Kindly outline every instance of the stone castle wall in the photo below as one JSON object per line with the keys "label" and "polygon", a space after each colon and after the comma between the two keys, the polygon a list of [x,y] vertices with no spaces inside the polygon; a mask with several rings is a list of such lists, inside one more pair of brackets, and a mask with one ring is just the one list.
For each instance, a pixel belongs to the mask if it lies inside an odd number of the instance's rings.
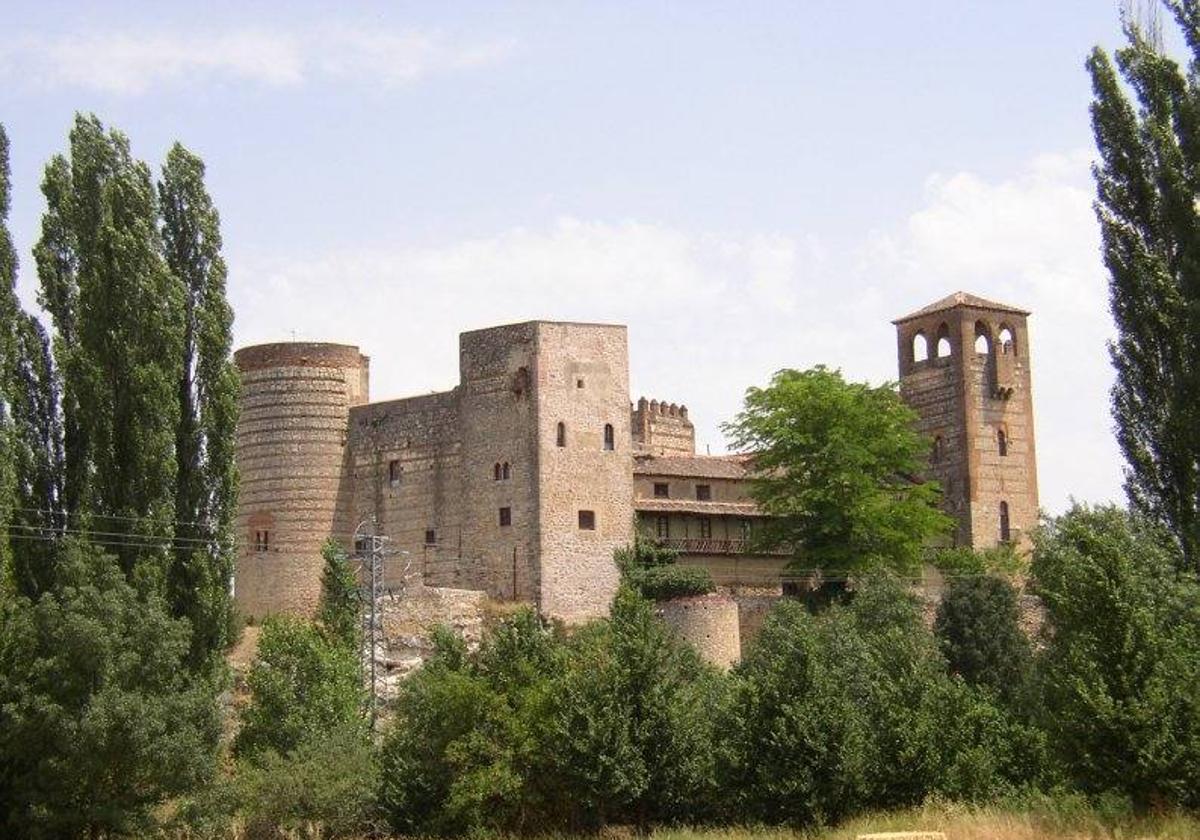
{"label": "stone castle wall", "polygon": [[[620,577],[613,561],[614,550],[633,541],[633,474],[629,403],[627,332],[623,326],[551,323],[538,323],[537,360],[534,376],[537,399],[538,504],[539,508],[540,608],[546,613],[573,623],[606,614]],[[581,527],[581,510],[592,512],[594,528]],[[613,449],[605,449],[605,425],[612,425]],[[558,426],[563,423],[566,444],[559,447]]]}

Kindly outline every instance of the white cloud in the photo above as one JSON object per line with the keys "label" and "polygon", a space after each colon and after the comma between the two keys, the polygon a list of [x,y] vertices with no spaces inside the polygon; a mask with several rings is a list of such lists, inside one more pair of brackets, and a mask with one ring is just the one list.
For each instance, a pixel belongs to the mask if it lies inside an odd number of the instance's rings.
{"label": "white cloud", "polygon": [[139,95],[156,86],[213,79],[231,82],[250,82],[273,87],[292,86],[313,79],[334,79],[392,87],[406,84],[431,74],[469,69],[503,60],[515,46],[511,40],[471,43],[453,42],[436,33],[332,27],[318,32],[284,32],[247,30],[222,33],[115,32],[102,34],[16,37],[0,48],[0,76],[12,83],[33,84],[46,87],[75,87],[122,95]]}
{"label": "white cloud", "polygon": [[1062,510],[1070,493],[1093,500],[1119,497],[1119,459],[1110,434],[1106,395],[1111,376],[1103,344],[1111,329],[1105,306],[1105,280],[1099,257],[1085,154],[1040,158],[1012,178],[992,181],[970,173],[932,176],[917,208],[888,232],[865,237],[858,250],[831,254],[814,236],[695,234],[659,224],[562,219],[546,229],[516,228],[491,236],[438,246],[379,246],[310,255],[232,257],[231,289],[240,344],[296,338],[356,343],[373,358],[372,397],[380,399],[450,387],[457,381],[457,333],[467,329],[533,318],[616,322],[630,325],[632,393],[689,404],[701,446],[723,447],[718,425],[738,411],[745,387],[764,383],[775,369],[824,363],[841,368],[852,378],[879,381],[896,377],[894,318],[960,288],[1030,308],[1042,500],[1050,510]]}

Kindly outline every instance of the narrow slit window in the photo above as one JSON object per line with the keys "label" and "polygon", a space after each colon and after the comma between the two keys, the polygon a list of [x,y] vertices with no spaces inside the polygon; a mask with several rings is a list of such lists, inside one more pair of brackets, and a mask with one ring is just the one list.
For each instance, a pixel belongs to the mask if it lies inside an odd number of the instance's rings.
{"label": "narrow slit window", "polygon": [[613,451],[615,448],[615,438],[614,427],[610,424],[605,424],[604,429],[604,450],[609,451]]}
{"label": "narrow slit window", "polygon": [[395,459],[389,460],[388,469],[388,478],[390,486],[395,486],[399,484],[402,471],[399,460]]}
{"label": "narrow slit window", "polygon": [[566,447],[566,430],[565,423],[560,421],[557,425],[556,434],[556,445],[559,447]]}
{"label": "narrow slit window", "polygon": [[499,525],[502,527],[506,527],[511,526],[511,507],[500,507],[498,514]]}
{"label": "narrow slit window", "polygon": [[511,476],[511,470],[509,462],[504,462],[502,465],[501,476],[502,480],[509,480]]}
{"label": "narrow slit window", "polygon": [[933,441],[931,452],[931,462],[935,464],[940,463],[942,459],[944,446],[942,436],[936,436]]}
{"label": "narrow slit window", "polygon": [[1000,456],[1007,456],[1008,452],[1008,439],[1005,430],[1001,428],[997,430],[997,435],[998,451]]}
{"label": "narrow slit window", "polygon": [[999,507],[999,518],[1000,540],[1003,544],[1011,542],[1011,532],[1009,514],[1009,507],[1007,501],[1001,501]]}
{"label": "narrow slit window", "polygon": [[493,473],[494,480],[497,481],[501,480],[502,470],[501,464],[498,462],[494,464]]}
{"label": "narrow slit window", "polygon": [[665,516],[658,516],[656,520],[656,536],[660,539],[670,539],[670,522],[669,517],[664,515]]}
{"label": "narrow slit window", "polygon": [[711,517],[701,517],[699,520],[699,524],[700,538],[705,539],[711,539],[712,535],[712,522]]}

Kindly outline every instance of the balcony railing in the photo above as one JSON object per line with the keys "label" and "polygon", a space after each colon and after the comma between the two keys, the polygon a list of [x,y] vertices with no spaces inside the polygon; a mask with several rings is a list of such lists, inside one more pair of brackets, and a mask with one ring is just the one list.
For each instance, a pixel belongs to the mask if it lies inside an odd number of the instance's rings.
{"label": "balcony railing", "polygon": [[661,538],[656,541],[658,545],[678,552],[682,554],[750,554],[774,556],[786,556],[791,553],[784,549],[760,550],[755,550],[751,541],[742,539],[688,538]]}

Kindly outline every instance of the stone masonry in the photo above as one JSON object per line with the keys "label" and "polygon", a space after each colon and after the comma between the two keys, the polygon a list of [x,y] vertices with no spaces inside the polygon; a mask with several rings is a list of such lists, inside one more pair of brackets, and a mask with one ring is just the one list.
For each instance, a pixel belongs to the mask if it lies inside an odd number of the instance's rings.
{"label": "stone masonry", "polygon": [[[687,407],[659,400],[630,403],[627,329],[616,325],[531,321],[461,334],[459,384],[444,392],[374,403],[368,401],[368,359],[353,345],[286,343],[243,348],[234,355],[243,383],[236,449],[241,481],[235,601],[247,615],[315,611],[320,588],[322,543],[331,536],[349,547],[356,527],[388,536],[387,583],[392,590],[439,588],[480,592],[495,600],[532,603],[546,616],[574,623],[605,614],[618,580],[612,550],[630,542],[636,526],[680,552],[680,562],[710,568],[724,594],[736,600],[743,643],[754,634],[770,601],[783,593],[786,557],[749,553],[762,517],[749,495],[747,457],[697,455]],[[944,487],[946,508],[958,521],[957,544],[987,547],[1007,538],[1022,546],[1038,512],[1026,312],[959,292],[896,321],[902,395],[919,414],[919,428],[935,441],[929,471]]]}

